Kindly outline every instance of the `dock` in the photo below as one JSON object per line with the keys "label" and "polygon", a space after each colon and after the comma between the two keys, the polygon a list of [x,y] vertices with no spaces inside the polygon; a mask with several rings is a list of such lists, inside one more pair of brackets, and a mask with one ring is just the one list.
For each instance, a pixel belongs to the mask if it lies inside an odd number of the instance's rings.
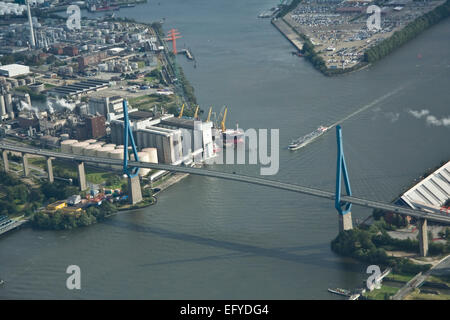
{"label": "dock", "polygon": [[181,54],[185,54],[188,59],[190,60],[194,60],[194,58],[192,54],[189,49],[183,49],[178,52]]}
{"label": "dock", "polygon": [[298,51],[302,51],[303,47],[303,43],[301,38],[282,17],[278,19],[272,19],[271,23],[295,46],[293,47],[296,47]]}

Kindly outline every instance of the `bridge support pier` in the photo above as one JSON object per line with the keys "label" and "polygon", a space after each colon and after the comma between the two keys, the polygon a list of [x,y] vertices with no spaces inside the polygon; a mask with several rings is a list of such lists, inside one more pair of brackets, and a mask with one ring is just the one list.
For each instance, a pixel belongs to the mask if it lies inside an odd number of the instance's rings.
{"label": "bridge support pier", "polygon": [[427,256],[428,250],[428,236],[427,219],[419,219],[418,221],[419,237],[420,255],[423,257]]}
{"label": "bridge support pier", "polygon": [[84,162],[77,162],[77,168],[79,184],[80,190],[83,191],[87,189],[87,186],[85,173]]}
{"label": "bridge support pier", "polygon": [[52,160],[54,158],[48,157],[46,159],[46,163],[48,176],[49,182],[52,183],[54,182],[54,177],[53,173]]}
{"label": "bridge support pier", "polygon": [[8,152],[7,150],[3,150],[2,153],[3,163],[4,167],[4,171],[7,172],[9,171],[9,165],[8,156]]}
{"label": "bridge support pier", "polygon": [[352,221],[352,217],[351,212],[349,212],[345,214],[338,214],[339,218],[339,232],[342,232],[348,230],[352,230],[353,228]]}
{"label": "bridge support pier", "polygon": [[22,159],[24,175],[26,177],[28,177],[30,173],[30,169],[28,163],[28,155],[25,153],[22,154]]}
{"label": "bridge support pier", "polygon": [[142,201],[142,195],[139,177],[137,174],[136,176],[132,177],[128,177],[128,181],[129,199],[131,204],[134,204],[138,203]]}

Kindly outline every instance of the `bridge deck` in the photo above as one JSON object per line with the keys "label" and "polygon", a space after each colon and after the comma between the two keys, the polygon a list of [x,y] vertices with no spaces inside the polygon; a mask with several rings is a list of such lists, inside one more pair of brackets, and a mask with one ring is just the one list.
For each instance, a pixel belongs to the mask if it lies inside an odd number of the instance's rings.
{"label": "bridge deck", "polygon": [[[335,200],[335,195],[333,192],[272,180],[243,175],[215,171],[197,168],[160,164],[128,161],[128,167],[137,167],[160,170],[188,173],[202,176],[206,176],[258,185],[300,193],[331,200]],[[342,196],[341,201],[352,203],[360,206],[389,211],[418,218],[424,218],[432,221],[446,224],[450,224],[450,216],[430,213],[425,212],[395,205],[361,198],[352,196]],[[118,159],[101,158],[88,156],[70,154],[32,148],[11,145],[0,143],[0,149],[31,154],[70,160],[113,165],[119,166],[123,165],[123,161]]]}

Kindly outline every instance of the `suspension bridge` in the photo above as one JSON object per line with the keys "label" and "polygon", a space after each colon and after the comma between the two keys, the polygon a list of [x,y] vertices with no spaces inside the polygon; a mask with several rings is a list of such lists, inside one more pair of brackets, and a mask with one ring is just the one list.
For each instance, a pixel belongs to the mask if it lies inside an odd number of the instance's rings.
{"label": "suspension bridge", "polygon": [[[79,155],[0,143],[0,149],[2,154],[4,170],[9,171],[8,158],[8,151],[22,153],[24,175],[28,176],[30,172],[27,159],[28,155],[38,155],[46,158],[49,182],[53,182],[52,159],[61,159],[73,161],[77,165],[80,190],[87,190],[86,179],[84,169],[84,163],[103,164],[118,166],[123,166],[123,172],[128,178],[131,202],[136,203],[142,200],[138,173],[140,168],[170,171],[210,177],[272,188],[294,192],[334,201],[339,219],[339,232],[353,229],[351,211],[352,204],[369,208],[382,210],[416,218],[418,222],[419,233],[420,251],[423,256],[427,255],[428,248],[427,229],[427,220],[443,224],[450,224],[450,217],[442,214],[429,213],[425,211],[412,209],[383,202],[353,196],[348,176],[343,149],[341,127],[336,125],[337,152],[336,190],[333,192],[279,181],[232,173],[222,172],[200,168],[143,162],[139,161],[138,155],[131,128],[127,117],[125,117],[124,134],[124,160]],[[129,161],[128,148],[130,143],[136,161]],[[347,195],[342,195],[342,177],[345,188]],[[124,105],[124,115],[128,114],[126,99]]]}

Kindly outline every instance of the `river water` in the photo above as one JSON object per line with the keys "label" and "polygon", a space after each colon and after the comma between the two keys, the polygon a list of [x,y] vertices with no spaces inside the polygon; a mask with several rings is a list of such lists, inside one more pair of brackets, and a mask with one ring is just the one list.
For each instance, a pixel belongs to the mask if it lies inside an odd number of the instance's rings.
{"label": "river water", "polygon": [[[450,91],[450,19],[430,29],[380,62],[364,70],[336,78],[325,78],[301,58],[291,55],[292,46],[268,21],[255,18],[258,14],[276,4],[275,0],[220,1],[192,0],[150,1],[146,4],[122,10],[118,15],[132,17],[139,21],[150,22],[165,18],[164,29],[177,28],[183,36],[177,46],[191,48],[197,60],[197,69],[181,55],[177,58],[195,89],[200,104],[206,111],[211,104],[218,112],[223,105],[229,106],[228,126],[233,127],[237,121],[242,128],[280,129],[280,166],[278,174],[267,178],[333,191],[335,178],[336,137],[333,130],[306,147],[295,152],[285,149],[290,140],[309,133],[320,125],[329,125],[364,107],[368,108],[343,122],[344,148],[354,195],[389,202],[426,170],[450,158],[449,126],[428,124],[425,117],[417,119],[409,112],[425,109],[438,120],[449,116]],[[338,219],[332,202],[278,190],[203,177],[191,176],[159,195],[157,205],[143,210],[120,214],[104,222],[82,229],[67,231],[39,231],[26,228],[3,236],[0,242],[0,277],[7,281],[0,289],[0,298],[40,298],[87,299],[104,298],[167,299],[181,298],[226,299],[340,299],[326,292],[328,287],[354,288],[362,284],[367,266],[335,255],[330,249],[330,241],[337,235]],[[82,277],[82,290],[68,291],[65,286],[67,265],[80,265]],[[225,166],[216,165],[213,169],[259,176],[259,167],[255,165]],[[371,213],[368,209],[353,207],[353,219],[363,219]]]}

